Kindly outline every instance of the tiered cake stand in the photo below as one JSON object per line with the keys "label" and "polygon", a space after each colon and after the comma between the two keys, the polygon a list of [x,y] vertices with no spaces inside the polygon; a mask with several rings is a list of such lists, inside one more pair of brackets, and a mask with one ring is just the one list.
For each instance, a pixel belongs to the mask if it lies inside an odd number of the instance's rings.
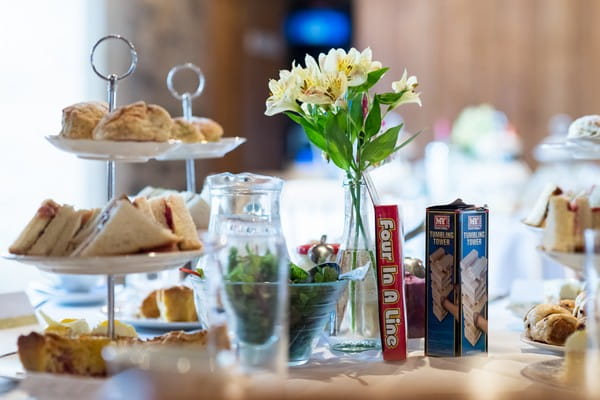
{"label": "tiered cake stand", "polygon": [[[194,159],[220,158],[244,142],[245,138],[238,137],[224,138],[217,142],[188,144],[177,141],[169,141],[164,143],[148,142],[122,142],[101,140],[69,139],[55,135],[45,137],[52,144],[59,149],[85,159],[107,161],[107,195],[108,201],[115,196],[115,162],[146,162],[151,159],[162,160],[186,160],[187,191],[196,192]],[[108,335],[115,338],[115,297],[114,292],[115,276],[135,273],[154,272],[179,267],[215,250],[211,243],[205,243],[203,250],[160,253],[153,252],[142,254],[115,256],[89,257],[46,257],[40,256],[4,255],[4,258],[35,266],[42,271],[65,274],[81,274],[106,275],[107,293]],[[133,74],[137,64],[137,53],[132,43],[121,35],[109,35],[98,40],[91,50],[90,60],[93,71],[100,77],[108,82],[108,97],[109,113],[116,108],[117,82]],[[199,68],[191,64],[185,64],[171,69],[167,80],[167,84],[172,94],[183,101],[184,118],[191,120],[191,100],[202,92],[204,85],[204,78]],[[105,75],[98,71],[94,62],[94,54],[99,44],[108,39],[115,39],[125,42],[130,49],[131,61],[129,69],[122,75],[113,74]],[[187,68],[198,72],[199,84],[195,93],[191,94],[187,92],[181,95],[173,89],[172,78],[177,71]]]}
{"label": "tiered cake stand", "polygon": [[[568,138],[561,141],[543,144],[541,148],[548,151],[559,150],[570,153],[573,159],[582,160],[595,161],[600,160],[600,138]],[[545,257],[563,266],[576,272],[578,278],[582,279],[584,270],[585,258],[585,253],[570,253],[546,250],[540,245],[538,248],[539,252]],[[543,233],[543,228],[527,227],[539,236],[540,244]]]}

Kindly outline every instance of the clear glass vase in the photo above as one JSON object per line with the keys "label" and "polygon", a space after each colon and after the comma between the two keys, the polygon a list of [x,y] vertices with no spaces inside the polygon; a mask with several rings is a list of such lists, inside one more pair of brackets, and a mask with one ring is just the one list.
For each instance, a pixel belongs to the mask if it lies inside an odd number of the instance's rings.
{"label": "clear glass vase", "polygon": [[343,273],[360,268],[366,269],[366,274],[363,280],[350,282],[347,289],[338,302],[334,332],[330,342],[332,350],[351,353],[380,349],[377,284],[374,244],[371,233],[373,226],[371,214],[373,209],[372,202],[368,196],[365,183],[361,180],[349,180],[344,184],[345,194],[345,225],[344,234],[337,260]]}

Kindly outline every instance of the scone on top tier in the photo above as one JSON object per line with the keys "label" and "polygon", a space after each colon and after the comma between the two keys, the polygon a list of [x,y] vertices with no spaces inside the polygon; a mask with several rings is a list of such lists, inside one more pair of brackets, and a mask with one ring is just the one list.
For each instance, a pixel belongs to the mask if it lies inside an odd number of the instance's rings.
{"label": "scone on top tier", "polygon": [[62,122],[62,128],[59,135],[70,139],[93,139],[93,131],[99,122],[108,112],[108,105],[104,102],[82,102],[70,106],[63,109]]}
{"label": "scone on top tier", "polygon": [[211,142],[218,141],[223,135],[223,129],[221,125],[212,119],[200,117],[192,117],[192,121],[188,121],[181,117],[176,117],[174,120],[174,125],[170,136],[174,139],[180,140],[187,143],[206,142]]}
{"label": "scone on top tier", "polygon": [[93,138],[97,140],[132,141],[147,141],[164,142],[169,140],[173,124],[170,114],[162,107],[154,104],[149,104],[142,101],[120,107],[103,117],[93,131]]}

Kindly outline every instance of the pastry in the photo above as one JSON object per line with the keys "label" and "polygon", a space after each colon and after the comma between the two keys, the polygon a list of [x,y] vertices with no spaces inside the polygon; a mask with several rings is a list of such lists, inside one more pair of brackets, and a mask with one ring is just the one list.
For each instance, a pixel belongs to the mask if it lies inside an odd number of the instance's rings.
{"label": "pastry", "polygon": [[558,305],[566,310],[572,314],[575,306],[575,300],[571,299],[563,299],[562,301],[561,299]]}
{"label": "pastry", "polygon": [[163,108],[157,105],[144,103],[140,101],[126,106],[120,107],[103,117],[93,131],[93,138],[97,140],[132,141],[147,141],[164,142],[169,140],[173,124],[173,122],[168,112]]}
{"label": "pastry", "polygon": [[19,336],[17,343],[19,357],[24,368],[28,371],[103,377],[107,374],[106,365],[102,356],[102,350],[106,345],[127,346],[133,345],[148,346],[171,345],[196,346],[202,348],[207,345],[207,331],[201,331],[189,334],[181,331],[173,332],[145,341],[132,337],[122,337],[112,340],[105,336],[83,335],[75,337],[64,336],[54,333],[46,333],[42,334],[35,332],[25,335]]}
{"label": "pastry", "polygon": [[161,319],[168,322],[184,322],[197,321],[198,318],[194,303],[193,290],[184,286],[176,286],[168,288],[157,290],[156,299]]}
{"label": "pastry", "polygon": [[153,290],[152,292],[145,297],[139,309],[139,313],[141,317],[146,318],[160,318],[160,312],[158,306],[156,297],[157,295],[157,290]]}
{"label": "pastry", "polygon": [[529,310],[524,319],[525,331],[526,336],[533,340],[556,345],[563,345],[567,337],[577,329],[578,321],[568,310],[558,305],[546,304],[540,304]]}
{"label": "pastry", "polygon": [[570,124],[567,137],[568,139],[585,138],[596,138],[600,137],[600,115],[589,115],[578,118]]}
{"label": "pastry", "polygon": [[108,107],[106,103],[102,102],[81,102],[63,109],[62,124],[62,129],[59,135],[70,139],[92,139],[94,129],[98,123],[108,112]]}
{"label": "pastry", "polygon": [[204,137],[204,140],[211,142],[220,140],[223,135],[223,129],[221,125],[212,119],[200,117],[193,117],[192,122],[199,130]]}
{"label": "pastry", "polygon": [[174,118],[174,122],[173,127],[171,133],[171,138],[187,143],[193,143],[205,141],[205,137],[199,127],[195,124],[186,120],[181,117],[176,117],[178,118]]}

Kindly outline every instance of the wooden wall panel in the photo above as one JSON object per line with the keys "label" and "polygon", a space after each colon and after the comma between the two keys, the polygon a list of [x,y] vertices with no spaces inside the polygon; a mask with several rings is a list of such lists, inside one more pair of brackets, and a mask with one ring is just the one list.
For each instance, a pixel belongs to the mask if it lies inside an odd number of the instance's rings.
{"label": "wooden wall panel", "polygon": [[[419,138],[421,144],[432,138],[432,129],[436,120],[443,118],[454,119],[465,106],[487,102],[504,111],[520,133],[525,146],[527,160],[533,162],[530,151],[546,135],[548,119],[554,114],[565,112],[573,117],[600,112],[600,25],[596,22],[600,11],[600,2],[590,0],[355,0],[356,9],[357,43],[359,47],[371,46],[377,56],[398,75],[406,65],[411,73],[418,75],[423,93],[423,109],[407,107],[401,110],[410,130],[425,129],[426,133]],[[392,80],[391,76],[384,81],[386,85]]]}

